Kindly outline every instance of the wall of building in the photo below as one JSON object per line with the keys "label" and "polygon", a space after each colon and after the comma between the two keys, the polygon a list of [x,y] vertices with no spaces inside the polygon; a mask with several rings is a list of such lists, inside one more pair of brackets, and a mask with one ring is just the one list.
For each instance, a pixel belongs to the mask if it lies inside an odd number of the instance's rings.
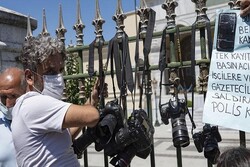
{"label": "wall of building", "polygon": [[[17,58],[20,54],[23,42],[27,33],[27,16],[24,15],[6,8],[0,6],[0,72],[7,68],[8,67],[21,67],[20,63],[16,62]],[[37,27],[37,20],[31,18],[31,27],[34,31]]]}

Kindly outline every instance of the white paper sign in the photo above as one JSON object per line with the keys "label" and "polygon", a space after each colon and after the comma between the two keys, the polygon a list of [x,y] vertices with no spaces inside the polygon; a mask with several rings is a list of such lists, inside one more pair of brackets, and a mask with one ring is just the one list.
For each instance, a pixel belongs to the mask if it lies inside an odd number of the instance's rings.
{"label": "white paper sign", "polygon": [[[223,10],[218,10],[216,19],[215,28],[213,49],[210,67],[208,87],[203,113],[203,122],[226,127],[229,128],[250,132],[250,14],[244,18],[239,16],[240,10],[233,10],[225,9]],[[236,24],[231,24],[235,21]],[[235,35],[233,33],[235,29]],[[235,36],[235,39],[231,37]]]}

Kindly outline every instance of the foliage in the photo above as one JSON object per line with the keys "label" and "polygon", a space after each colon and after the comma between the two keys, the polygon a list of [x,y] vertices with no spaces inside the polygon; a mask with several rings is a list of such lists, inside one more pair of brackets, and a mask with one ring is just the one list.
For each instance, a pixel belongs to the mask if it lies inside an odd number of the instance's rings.
{"label": "foliage", "polygon": [[[90,78],[72,79],[68,79],[66,82],[66,87],[67,101],[74,104],[84,104],[90,96],[93,86],[96,80],[95,76],[94,78]],[[65,75],[75,75],[79,73],[79,69],[78,54],[75,54],[71,53],[67,55],[67,57],[65,71]],[[79,97],[80,93],[82,96],[82,98]]]}

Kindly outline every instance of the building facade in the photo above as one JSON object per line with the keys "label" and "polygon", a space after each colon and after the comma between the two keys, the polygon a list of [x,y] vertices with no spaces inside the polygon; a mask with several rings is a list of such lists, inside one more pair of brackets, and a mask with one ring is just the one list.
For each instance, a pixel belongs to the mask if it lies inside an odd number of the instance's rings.
{"label": "building facade", "polygon": [[[27,16],[24,15],[6,8],[0,6],[0,59],[0,72],[9,67],[21,67],[20,63],[18,63],[17,58],[20,54],[25,37],[27,33]],[[37,28],[37,20],[31,18],[31,29],[34,30]]]}

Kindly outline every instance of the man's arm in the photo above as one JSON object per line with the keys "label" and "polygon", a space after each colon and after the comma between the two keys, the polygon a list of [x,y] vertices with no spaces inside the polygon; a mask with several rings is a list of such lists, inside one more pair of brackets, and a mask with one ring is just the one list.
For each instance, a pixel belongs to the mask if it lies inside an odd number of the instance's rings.
{"label": "man's arm", "polygon": [[93,127],[98,123],[99,119],[99,113],[97,109],[94,106],[90,105],[77,105],[71,104],[73,105],[70,105],[66,113],[64,118],[62,127],[64,128],[77,127],[82,127],[84,126]]}

